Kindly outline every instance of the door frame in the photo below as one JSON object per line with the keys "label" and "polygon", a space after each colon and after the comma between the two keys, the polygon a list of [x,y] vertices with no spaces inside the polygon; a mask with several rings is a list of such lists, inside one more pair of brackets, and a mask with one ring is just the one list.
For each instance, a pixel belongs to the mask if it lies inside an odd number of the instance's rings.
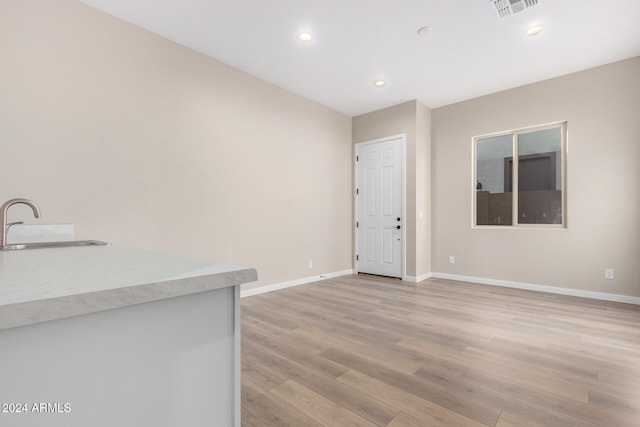
{"label": "door frame", "polygon": [[359,262],[357,258],[358,252],[358,229],[356,225],[359,217],[358,208],[358,163],[357,158],[360,147],[386,142],[399,139],[401,143],[401,206],[402,212],[400,226],[401,224],[401,237],[402,241],[401,248],[401,280],[406,280],[406,218],[407,214],[406,203],[406,133],[389,136],[354,144],[354,153],[353,155],[354,173],[353,204],[354,208],[353,231],[354,246],[353,261],[355,275],[359,272]]}

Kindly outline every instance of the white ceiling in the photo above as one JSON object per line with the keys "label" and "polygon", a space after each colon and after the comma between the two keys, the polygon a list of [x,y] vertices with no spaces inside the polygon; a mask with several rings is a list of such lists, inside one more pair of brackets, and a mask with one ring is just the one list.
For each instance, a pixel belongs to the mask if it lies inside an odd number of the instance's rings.
{"label": "white ceiling", "polygon": [[[488,0],[89,0],[83,2],[198,51],[290,91],[351,116],[361,114],[415,99],[432,108],[616,61],[640,55],[640,0],[540,0],[538,5],[501,19]],[[545,29],[536,36],[526,36],[525,31],[531,24],[540,24]],[[307,43],[296,38],[301,31],[311,32],[314,38]],[[433,30],[426,36],[417,36],[417,29],[429,25]],[[376,88],[373,82],[380,78],[387,84]]]}

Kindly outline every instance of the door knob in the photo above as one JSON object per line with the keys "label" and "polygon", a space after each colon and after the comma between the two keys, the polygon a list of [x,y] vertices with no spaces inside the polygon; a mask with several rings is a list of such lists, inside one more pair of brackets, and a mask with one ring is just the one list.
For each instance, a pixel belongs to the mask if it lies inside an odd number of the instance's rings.
{"label": "door knob", "polygon": [[401,230],[401,226],[399,224],[396,228],[399,230],[400,228]]}
{"label": "door knob", "polygon": [[398,216],[397,221],[401,221],[401,218],[399,217]]}

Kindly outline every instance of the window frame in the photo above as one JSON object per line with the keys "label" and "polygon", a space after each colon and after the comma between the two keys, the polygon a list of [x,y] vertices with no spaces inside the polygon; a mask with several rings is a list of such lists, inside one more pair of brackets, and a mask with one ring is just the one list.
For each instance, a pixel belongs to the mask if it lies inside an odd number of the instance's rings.
{"label": "window frame", "polygon": [[[471,187],[472,207],[471,224],[472,228],[485,229],[567,229],[567,172],[568,138],[567,120],[527,127],[480,135],[471,138],[472,152],[472,162]],[[518,149],[518,136],[534,132],[556,128],[560,128],[561,134],[560,160],[562,222],[558,224],[542,224],[518,223],[519,204],[518,203],[519,191],[512,191],[512,223],[508,225],[477,225],[477,218],[477,149],[477,141],[482,139],[501,136],[511,135],[512,159],[520,159]],[[518,183],[519,161],[513,161],[511,189],[518,189]]]}

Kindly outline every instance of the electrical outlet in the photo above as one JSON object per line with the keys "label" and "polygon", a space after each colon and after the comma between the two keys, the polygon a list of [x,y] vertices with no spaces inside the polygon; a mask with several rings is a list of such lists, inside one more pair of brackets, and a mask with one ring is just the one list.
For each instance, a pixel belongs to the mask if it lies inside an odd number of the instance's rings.
{"label": "electrical outlet", "polygon": [[310,260],[308,262],[308,268],[311,269],[313,268],[313,262],[314,261]]}
{"label": "electrical outlet", "polygon": [[455,256],[449,256],[448,260],[449,264],[455,264]]}
{"label": "electrical outlet", "polygon": [[604,273],[605,280],[606,279],[613,280],[614,278],[614,269],[610,268],[605,268]]}

